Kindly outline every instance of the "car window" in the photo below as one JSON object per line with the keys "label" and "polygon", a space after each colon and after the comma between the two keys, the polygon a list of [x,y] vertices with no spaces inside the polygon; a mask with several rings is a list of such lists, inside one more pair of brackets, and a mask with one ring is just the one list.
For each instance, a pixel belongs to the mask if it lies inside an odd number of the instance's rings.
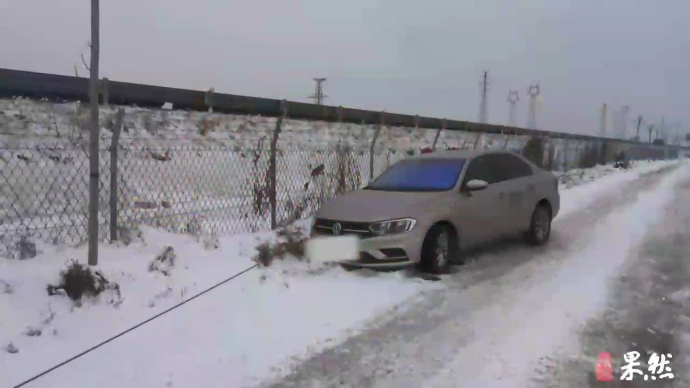
{"label": "car window", "polygon": [[371,190],[394,191],[444,191],[453,189],[457,183],[460,174],[465,163],[465,159],[459,158],[419,158],[403,160],[391,166],[369,185],[365,188]]}
{"label": "car window", "polygon": [[528,164],[518,157],[514,155],[506,153],[498,153],[496,154],[485,155],[489,158],[489,164],[496,183],[532,175],[532,169]]}
{"label": "car window", "polygon": [[463,185],[472,180],[476,179],[485,181],[490,184],[495,182],[492,176],[490,167],[486,156],[480,156],[472,159],[468,167],[463,181]]}

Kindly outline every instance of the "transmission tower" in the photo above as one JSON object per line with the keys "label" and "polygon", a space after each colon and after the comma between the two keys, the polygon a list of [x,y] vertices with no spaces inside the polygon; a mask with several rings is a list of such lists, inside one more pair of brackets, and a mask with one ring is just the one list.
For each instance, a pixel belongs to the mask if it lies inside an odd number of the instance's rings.
{"label": "transmission tower", "polygon": [[600,124],[599,133],[600,137],[606,137],[607,116],[608,111],[607,104],[604,103],[601,108],[600,115]]}
{"label": "transmission tower", "polygon": [[487,99],[488,91],[488,72],[484,71],[480,86],[481,88],[481,95],[479,117],[479,123],[486,123],[488,119],[488,103]]}
{"label": "transmission tower", "polygon": [[508,92],[509,112],[509,120],[508,125],[513,127],[517,126],[516,115],[516,105],[519,100],[519,92],[516,90],[511,90]]}
{"label": "transmission tower", "polygon": [[323,90],[322,83],[328,79],[326,78],[316,78],[312,79],[316,82],[315,91],[315,93],[311,96],[309,98],[313,99],[315,104],[318,105],[323,105],[323,100],[328,97],[327,96],[323,94]]}
{"label": "transmission tower", "polygon": [[540,87],[538,83],[534,83],[528,88],[528,93],[530,97],[529,108],[528,121],[527,126],[531,129],[537,129],[536,109],[537,111],[537,98],[540,94]]}

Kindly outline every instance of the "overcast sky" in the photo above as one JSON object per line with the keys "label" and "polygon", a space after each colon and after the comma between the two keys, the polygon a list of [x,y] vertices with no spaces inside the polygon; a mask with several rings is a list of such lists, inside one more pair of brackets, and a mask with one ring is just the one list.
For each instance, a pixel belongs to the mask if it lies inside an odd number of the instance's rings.
{"label": "overcast sky", "polygon": [[[327,104],[477,121],[479,108],[479,81],[483,70],[490,71],[489,122],[505,124],[508,119],[507,90],[518,89],[522,96],[518,109],[518,123],[524,127],[527,114],[527,88],[532,81],[540,82],[543,96],[538,119],[539,128],[571,132],[596,133],[598,129],[598,107],[605,102],[615,109],[626,103],[631,107],[630,120],[639,113],[655,121],[666,115],[667,121],[690,123],[688,76],[690,53],[690,0],[476,0],[301,0],[101,0],[101,75],[115,80],[199,89],[214,87],[219,92],[302,101],[313,92],[313,77],[329,77],[324,85]],[[88,58],[86,43],[90,35],[89,0],[0,0],[0,67],[72,75],[82,50]]]}

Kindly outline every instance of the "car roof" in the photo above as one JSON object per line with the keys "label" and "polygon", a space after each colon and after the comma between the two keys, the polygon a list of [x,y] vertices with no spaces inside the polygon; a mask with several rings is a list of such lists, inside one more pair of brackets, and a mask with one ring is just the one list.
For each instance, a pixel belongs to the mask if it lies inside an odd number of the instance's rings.
{"label": "car roof", "polygon": [[463,150],[448,150],[436,151],[419,155],[414,156],[409,159],[417,158],[421,159],[432,158],[447,158],[470,159],[482,155],[490,154],[513,153],[509,151],[505,150],[474,150],[467,149]]}

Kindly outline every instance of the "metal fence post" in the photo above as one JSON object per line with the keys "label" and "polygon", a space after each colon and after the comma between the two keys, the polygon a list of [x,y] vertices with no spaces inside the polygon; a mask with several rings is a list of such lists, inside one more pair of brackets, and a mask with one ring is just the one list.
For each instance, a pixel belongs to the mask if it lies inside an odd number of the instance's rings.
{"label": "metal fence post", "polygon": [[113,136],[111,140],[110,151],[110,215],[110,239],[111,243],[117,240],[117,217],[118,213],[117,202],[118,172],[118,146],[120,133],[123,123],[124,113],[124,109],[120,108],[117,113],[115,126],[113,129]]}
{"label": "metal fence post", "polygon": [[370,146],[370,172],[369,177],[371,181],[374,176],[374,151],[377,139],[380,133],[380,131],[385,122],[384,119],[385,111],[381,111],[380,125],[374,127],[375,132]]}
{"label": "metal fence post", "polygon": [[211,113],[213,112],[213,97],[215,90],[214,88],[210,88],[206,93],[204,99],[205,104],[208,106],[208,112]]}
{"label": "metal fence post", "polygon": [[568,170],[567,160],[568,144],[569,144],[568,139],[565,139],[564,145],[563,148],[563,170],[564,172]]}
{"label": "metal fence post", "polygon": [[287,114],[287,101],[283,100],[280,107],[282,114],[278,117],[270,146],[269,177],[269,199],[271,223],[271,230],[277,229],[277,179],[276,175],[277,155],[277,145],[282,124],[284,118]]}
{"label": "metal fence post", "polygon": [[474,149],[476,149],[478,145],[479,141],[480,140],[482,136],[482,132],[478,132],[475,141],[473,148]]}
{"label": "metal fence post", "polygon": [[505,140],[503,147],[504,150],[508,149],[507,148],[507,146],[509,142],[512,135],[511,134],[507,134]]}
{"label": "metal fence post", "polygon": [[435,151],[437,143],[438,140],[442,131],[446,129],[445,128],[447,124],[447,122],[445,118],[443,118],[441,127],[437,130],[432,146],[432,151]]}

